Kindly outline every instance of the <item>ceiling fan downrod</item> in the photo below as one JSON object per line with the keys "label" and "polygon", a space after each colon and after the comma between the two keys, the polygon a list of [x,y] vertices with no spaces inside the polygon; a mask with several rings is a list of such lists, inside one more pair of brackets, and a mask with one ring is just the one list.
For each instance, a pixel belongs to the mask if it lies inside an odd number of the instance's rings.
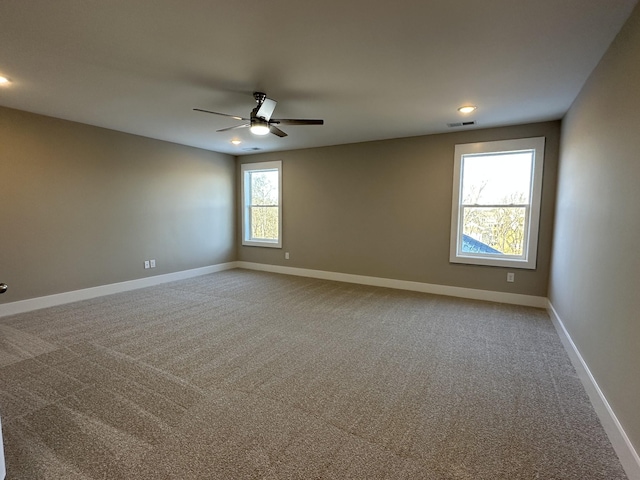
{"label": "ceiling fan downrod", "polygon": [[253,93],[253,95],[259,107],[262,104],[266,98],[266,94],[262,92],[257,92],[257,91]]}

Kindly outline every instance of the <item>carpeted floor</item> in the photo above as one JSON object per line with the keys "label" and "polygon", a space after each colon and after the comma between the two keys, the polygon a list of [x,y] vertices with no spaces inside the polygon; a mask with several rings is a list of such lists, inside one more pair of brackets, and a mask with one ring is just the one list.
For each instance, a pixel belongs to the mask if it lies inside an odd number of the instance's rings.
{"label": "carpeted floor", "polygon": [[239,270],[231,271],[8,317],[0,318],[0,409],[5,440],[7,479],[303,479],[622,479],[626,477],[548,317],[543,310],[318,280]]}

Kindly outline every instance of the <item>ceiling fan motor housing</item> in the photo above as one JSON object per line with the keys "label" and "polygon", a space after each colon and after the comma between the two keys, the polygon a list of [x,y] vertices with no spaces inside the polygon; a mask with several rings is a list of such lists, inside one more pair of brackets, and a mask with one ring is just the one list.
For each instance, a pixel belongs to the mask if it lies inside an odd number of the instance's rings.
{"label": "ceiling fan motor housing", "polygon": [[269,122],[261,117],[257,117],[252,115],[251,120],[251,127],[258,126],[263,126],[267,127],[269,126]]}

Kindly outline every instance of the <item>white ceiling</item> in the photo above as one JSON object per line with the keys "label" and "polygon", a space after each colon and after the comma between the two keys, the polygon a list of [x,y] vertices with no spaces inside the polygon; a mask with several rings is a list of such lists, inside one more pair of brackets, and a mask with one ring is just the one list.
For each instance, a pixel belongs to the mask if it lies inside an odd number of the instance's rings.
{"label": "white ceiling", "polygon": [[[251,148],[274,151],[448,132],[447,122],[475,120],[478,128],[558,119],[563,116],[638,0],[408,0],[404,1],[338,0],[222,0],[1,0],[0,5],[0,74],[11,78],[12,85],[0,89],[0,105],[241,156]],[[215,130],[238,124],[237,120],[191,111],[195,107],[247,117],[255,104],[251,93],[259,89],[278,102],[274,118],[324,118],[325,126],[283,126],[289,137],[255,137],[246,129],[216,134]],[[465,118],[455,110],[463,104],[476,104],[479,110]],[[239,147],[231,144],[232,137],[244,141]]]}

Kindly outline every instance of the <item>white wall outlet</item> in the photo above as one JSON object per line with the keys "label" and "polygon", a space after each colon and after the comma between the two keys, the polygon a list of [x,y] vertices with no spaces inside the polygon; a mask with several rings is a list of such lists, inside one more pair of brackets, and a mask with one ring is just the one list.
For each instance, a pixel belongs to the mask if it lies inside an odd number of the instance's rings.
{"label": "white wall outlet", "polygon": [[515,273],[511,272],[508,272],[507,275],[507,282],[511,283],[515,282]]}
{"label": "white wall outlet", "polygon": [[285,252],[285,259],[288,260],[289,260],[290,257],[289,252]]}
{"label": "white wall outlet", "polygon": [[150,268],[155,268],[156,266],[156,261],[155,259],[151,259],[150,262]]}
{"label": "white wall outlet", "polygon": [[144,267],[145,269],[149,269],[150,267],[150,262],[147,260],[145,260],[144,263]]}

